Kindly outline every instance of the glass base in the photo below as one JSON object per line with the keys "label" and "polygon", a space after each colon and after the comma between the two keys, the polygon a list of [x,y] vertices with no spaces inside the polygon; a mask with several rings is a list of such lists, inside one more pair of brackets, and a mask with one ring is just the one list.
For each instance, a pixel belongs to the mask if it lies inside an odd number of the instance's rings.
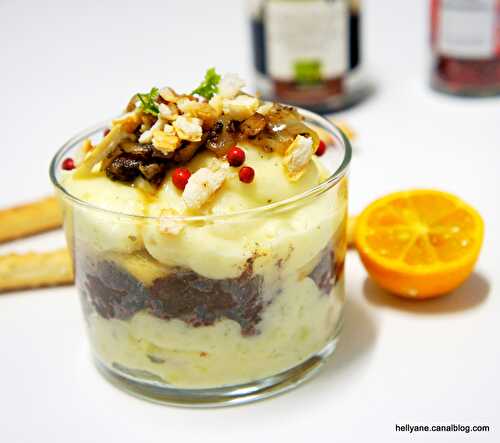
{"label": "glass base", "polygon": [[199,408],[208,407],[219,407],[247,403],[270,397],[287,391],[296,387],[312,377],[324,365],[335,350],[338,340],[338,333],[323,349],[300,364],[279,374],[249,383],[216,388],[198,389],[187,389],[172,387],[162,382],[140,380],[132,375],[127,373],[120,369],[106,365],[95,356],[94,361],[99,371],[107,380],[120,389],[140,398],[154,402],[170,405]]}

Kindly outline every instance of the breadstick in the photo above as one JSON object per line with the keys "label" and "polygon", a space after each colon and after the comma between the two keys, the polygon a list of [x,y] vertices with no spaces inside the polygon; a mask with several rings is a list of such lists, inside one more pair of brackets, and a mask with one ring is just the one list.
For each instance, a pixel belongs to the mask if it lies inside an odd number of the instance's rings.
{"label": "breadstick", "polygon": [[31,288],[70,284],[73,282],[73,275],[71,258],[67,249],[60,249],[52,252],[42,253],[11,254],[0,256],[0,292]]}
{"label": "breadstick", "polygon": [[16,239],[35,234],[60,227],[62,223],[62,219],[58,203],[55,197],[48,197],[38,201],[28,204],[10,208],[4,210],[0,210],[0,243]]}

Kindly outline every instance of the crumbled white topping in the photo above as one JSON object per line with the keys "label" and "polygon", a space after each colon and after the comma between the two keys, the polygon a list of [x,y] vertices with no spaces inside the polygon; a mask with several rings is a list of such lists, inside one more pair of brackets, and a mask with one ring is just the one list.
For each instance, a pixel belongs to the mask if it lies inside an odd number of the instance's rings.
{"label": "crumbled white topping", "polygon": [[173,113],[170,107],[163,103],[162,102],[159,106],[159,114],[161,118],[167,119],[173,116]]}
{"label": "crumbled white topping", "polygon": [[237,120],[243,120],[249,117],[254,114],[259,106],[259,101],[257,98],[245,95],[240,95],[233,99],[223,99],[223,111],[229,118]]}
{"label": "crumbled white topping", "polygon": [[193,141],[200,141],[202,137],[202,123],[203,123],[201,119],[183,116],[179,116],[172,124],[176,131],[179,138],[184,140]]}
{"label": "crumbled white topping", "polygon": [[245,83],[238,75],[234,74],[226,74],[221,80],[218,86],[218,93],[221,97],[230,99],[234,98],[245,85]]}
{"label": "crumbled white topping", "polygon": [[291,143],[286,152],[283,161],[284,165],[291,180],[298,180],[302,175],[313,154],[313,138],[300,135],[297,135],[294,141]]}
{"label": "crumbled white topping", "polygon": [[166,209],[161,211],[159,222],[159,228],[160,232],[167,234],[173,235],[177,235],[184,229],[184,225],[181,221],[172,219],[172,215],[173,216],[179,215],[172,209]]}
{"label": "crumbled white topping", "polygon": [[152,142],[153,137],[153,133],[158,130],[160,130],[160,131],[164,128],[165,122],[160,118],[158,118],[158,119],[152,127],[148,130],[142,133],[138,141],[142,144],[147,144]]}
{"label": "crumbled white topping", "polygon": [[192,175],[191,176],[183,192],[183,199],[187,207],[193,209],[201,208],[209,199],[222,185],[226,177],[226,170],[222,168],[216,171],[213,171],[208,168],[201,168]]}
{"label": "crumbled white topping", "polygon": [[270,111],[274,104],[271,102],[266,102],[258,108],[256,112],[257,112],[262,115],[265,115]]}

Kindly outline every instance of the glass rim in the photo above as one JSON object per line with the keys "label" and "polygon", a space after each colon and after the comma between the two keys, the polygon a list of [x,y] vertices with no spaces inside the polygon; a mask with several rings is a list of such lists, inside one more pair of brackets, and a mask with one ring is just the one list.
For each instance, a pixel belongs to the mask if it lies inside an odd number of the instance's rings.
{"label": "glass rim", "polygon": [[174,215],[156,216],[133,214],[108,209],[98,206],[72,195],[61,183],[56,174],[58,167],[65,155],[75,144],[80,143],[91,134],[99,130],[107,128],[113,119],[102,121],[79,132],[64,143],[55,153],[50,163],[49,170],[50,179],[55,188],[62,192],[63,196],[79,206],[106,214],[143,220],[153,220],[166,219],[178,222],[212,221],[245,216],[251,216],[286,208],[307,199],[321,195],[339,182],[347,173],[352,157],[352,147],[350,141],[340,128],[327,118],[308,110],[295,106],[299,113],[311,122],[321,122],[322,127],[342,142],[344,153],[341,164],[331,174],[327,179],[315,186],[291,197],[258,207],[222,214],[196,215]]}

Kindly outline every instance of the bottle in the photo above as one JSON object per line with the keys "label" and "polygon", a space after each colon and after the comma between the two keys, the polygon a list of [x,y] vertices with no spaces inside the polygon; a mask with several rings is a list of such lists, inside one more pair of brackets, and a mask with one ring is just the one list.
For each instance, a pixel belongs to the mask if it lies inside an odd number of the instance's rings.
{"label": "bottle", "polygon": [[457,95],[472,96],[486,96],[500,93],[500,0],[431,0],[431,27],[432,63],[431,84],[437,90]]}
{"label": "bottle", "polygon": [[361,6],[359,0],[249,0],[253,58],[257,89],[265,99],[301,106],[322,113],[337,110],[350,105],[361,99],[366,92],[361,69]]}

